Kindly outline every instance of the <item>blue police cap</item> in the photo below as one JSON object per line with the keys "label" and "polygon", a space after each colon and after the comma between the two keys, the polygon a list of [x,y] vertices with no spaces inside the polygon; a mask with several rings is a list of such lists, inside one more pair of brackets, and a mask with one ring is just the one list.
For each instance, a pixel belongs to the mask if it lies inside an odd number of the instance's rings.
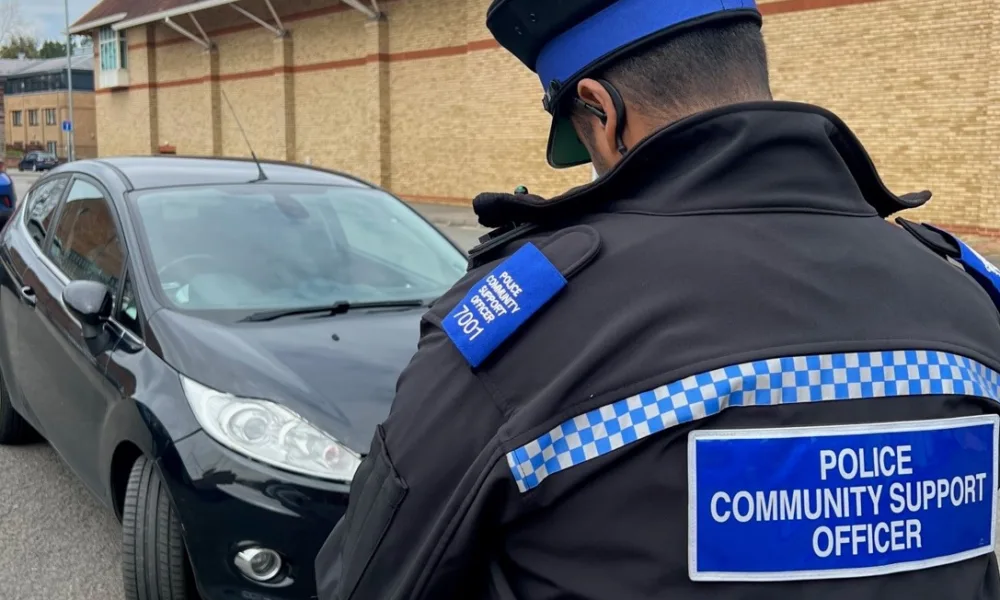
{"label": "blue police cap", "polygon": [[557,169],[589,163],[590,157],[571,124],[565,100],[573,95],[578,81],[650,43],[706,23],[724,19],[749,18],[762,22],[755,0],[494,0],[487,13],[487,25],[497,42],[538,75],[545,93],[543,105],[554,116],[548,142],[547,156],[549,164]]}

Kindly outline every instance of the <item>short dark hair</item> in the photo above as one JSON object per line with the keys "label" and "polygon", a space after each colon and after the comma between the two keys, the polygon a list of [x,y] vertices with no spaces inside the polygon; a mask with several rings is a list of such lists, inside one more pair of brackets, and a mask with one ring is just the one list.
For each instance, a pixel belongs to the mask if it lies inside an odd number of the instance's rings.
{"label": "short dark hair", "polygon": [[746,20],[711,23],[688,30],[629,56],[589,77],[606,80],[615,86],[628,104],[648,117],[670,117],[726,104],[771,98],[766,50],[759,24]]}

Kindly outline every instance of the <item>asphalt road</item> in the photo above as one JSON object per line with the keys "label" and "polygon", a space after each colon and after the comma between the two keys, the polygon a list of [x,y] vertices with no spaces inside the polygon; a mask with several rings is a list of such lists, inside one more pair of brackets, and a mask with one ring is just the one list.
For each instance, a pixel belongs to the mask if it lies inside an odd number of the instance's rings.
{"label": "asphalt road", "polygon": [[[120,568],[120,528],[116,520],[79,482],[47,444],[16,448],[0,447],[0,585],[0,600],[123,600]],[[467,227],[445,225],[444,229],[454,240],[468,248],[475,244],[480,231]],[[22,198],[36,177],[34,174],[12,172],[18,193]]]}
{"label": "asphalt road", "polygon": [[[120,570],[120,529],[116,520],[81,484],[46,443],[10,448],[0,446],[0,566],[0,598],[15,600],[45,600],[59,598],[78,600],[119,600],[123,598]],[[17,193],[23,196],[37,176],[13,172]]]}

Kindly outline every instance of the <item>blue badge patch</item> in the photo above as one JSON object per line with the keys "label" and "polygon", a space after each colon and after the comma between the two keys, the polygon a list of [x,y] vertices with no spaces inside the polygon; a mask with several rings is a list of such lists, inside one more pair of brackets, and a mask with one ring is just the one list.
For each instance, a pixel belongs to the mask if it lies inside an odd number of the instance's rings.
{"label": "blue badge patch", "polygon": [[915,422],[757,430],[698,430],[689,434],[689,575],[693,581],[788,581],[870,576],[922,569],[955,562],[993,552],[995,536],[998,415]]}
{"label": "blue badge patch", "polygon": [[957,260],[990,296],[996,306],[1000,309],[1000,270],[976,251],[953,235],[949,234],[959,247],[961,254]]}
{"label": "blue badge patch", "polygon": [[480,280],[443,320],[443,329],[472,367],[478,367],[492,352],[568,284],[565,278],[537,247],[529,242],[491,271],[484,279]]}

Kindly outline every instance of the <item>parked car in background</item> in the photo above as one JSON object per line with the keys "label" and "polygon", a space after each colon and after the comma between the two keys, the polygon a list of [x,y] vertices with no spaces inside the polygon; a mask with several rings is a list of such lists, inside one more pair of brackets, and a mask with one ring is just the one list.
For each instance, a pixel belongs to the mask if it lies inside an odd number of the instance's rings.
{"label": "parked car in background", "polygon": [[34,151],[28,153],[23,157],[18,166],[18,171],[46,171],[55,168],[59,163],[58,158],[53,154],[44,152]]}
{"label": "parked car in background", "polygon": [[15,208],[17,199],[15,185],[11,177],[0,167],[0,228],[6,223]]}
{"label": "parked car in background", "polygon": [[316,596],[313,559],[346,508],[350,483],[378,424],[388,415],[397,377],[415,352],[420,320],[428,305],[465,273],[466,255],[407,205],[386,192],[346,175],[295,165],[209,158],[143,157],[76,161],[44,174],[29,190],[0,240],[0,444],[24,443],[40,432],[77,475],[121,520],[123,527],[123,576],[128,600],[261,598],[295,600]]}

